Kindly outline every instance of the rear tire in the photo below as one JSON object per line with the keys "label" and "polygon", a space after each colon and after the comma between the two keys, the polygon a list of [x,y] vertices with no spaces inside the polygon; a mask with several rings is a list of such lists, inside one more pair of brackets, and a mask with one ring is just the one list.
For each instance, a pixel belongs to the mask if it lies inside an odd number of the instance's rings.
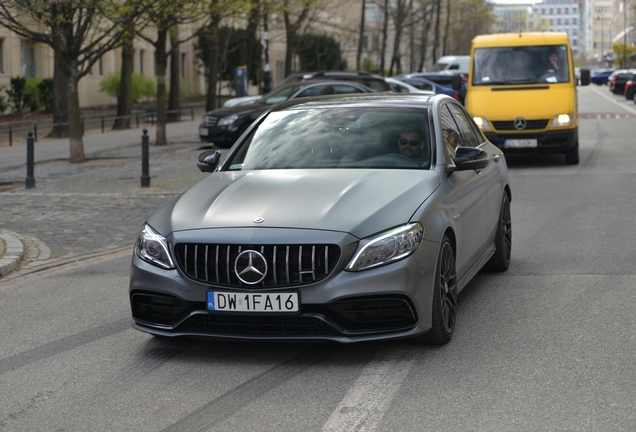
{"label": "rear tire", "polygon": [[452,246],[446,234],[442,241],[438,256],[435,275],[435,279],[432,308],[432,328],[425,334],[420,336],[415,340],[419,343],[442,345],[447,343],[451,340],[454,330],[456,321],[457,301],[457,281],[455,263],[455,254]]}
{"label": "rear tire", "polygon": [[488,262],[485,267],[486,270],[497,271],[505,271],[509,268],[511,257],[512,235],[510,204],[508,194],[504,192],[502,200],[495,242],[496,249],[495,253]]}

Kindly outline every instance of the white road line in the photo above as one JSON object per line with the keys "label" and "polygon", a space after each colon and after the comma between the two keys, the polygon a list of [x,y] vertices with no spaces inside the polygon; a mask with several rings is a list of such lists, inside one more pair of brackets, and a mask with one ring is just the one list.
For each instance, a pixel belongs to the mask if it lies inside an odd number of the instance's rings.
{"label": "white road line", "polygon": [[416,358],[412,349],[402,348],[380,350],[366,367],[329,418],[322,430],[326,432],[371,431],[376,430],[400,387],[402,382],[415,363]]}
{"label": "white road line", "polygon": [[[609,100],[613,102],[618,106],[635,114],[636,114],[636,108],[619,103],[616,99],[608,95],[601,92],[601,89],[591,88],[592,90],[604,98]],[[603,87],[603,89],[607,90],[607,87]]]}

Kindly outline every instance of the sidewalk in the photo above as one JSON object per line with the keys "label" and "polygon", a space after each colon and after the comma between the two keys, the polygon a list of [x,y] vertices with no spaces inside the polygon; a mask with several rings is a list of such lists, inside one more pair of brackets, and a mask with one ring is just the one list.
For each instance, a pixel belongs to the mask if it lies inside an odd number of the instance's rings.
{"label": "sidewalk", "polygon": [[77,257],[129,247],[131,251],[138,231],[145,219],[158,207],[205,177],[196,167],[196,158],[202,150],[198,135],[198,121],[167,124],[169,146],[154,147],[155,128],[149,130],[150,141],[149,158],[151,188],[140,188],[142,128],[83,137],[88,162],[81,164],[69,164],[69,141],[64,139],[38,142],[35,146],[35,189],[25,189],[24,182],[26,175],[26,144],[0,148],[0,279],[11,271],[27,269]]}

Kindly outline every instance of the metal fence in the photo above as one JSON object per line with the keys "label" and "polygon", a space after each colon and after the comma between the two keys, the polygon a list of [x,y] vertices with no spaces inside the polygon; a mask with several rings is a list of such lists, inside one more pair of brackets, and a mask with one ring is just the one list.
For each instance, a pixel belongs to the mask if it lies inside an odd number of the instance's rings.
{"label": "metal fence", "polygon": [[[25,143],[28,132],[32,131],[36,142],[40,139],[48,135],[54,128],[68,126],[68,122],[62,123],[53,123],[51,119],[45,120],[15,122],[7,123],[0,123],[0,146],[11,146],[15,143]],[[82,134],[104,133],[110,131],[113,127],[116,121],[120,119],[130,119],[130,128],[134,127],[138,128],[144,125],[154,125],[156,122],[156,109],[152,108],[143,110],[139,110],[128,116],[105,115],[89,116],[85,116],[81,118],[81,124]],[[204,104],[197,104],[184,107],[177,110],[167,110],[166,112],[169,122],[193,120],[205,112],[205,108]]]}

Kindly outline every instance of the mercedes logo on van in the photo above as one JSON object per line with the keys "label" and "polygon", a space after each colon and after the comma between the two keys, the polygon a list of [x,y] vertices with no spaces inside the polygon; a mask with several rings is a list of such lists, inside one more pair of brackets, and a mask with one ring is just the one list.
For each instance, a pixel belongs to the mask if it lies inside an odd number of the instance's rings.
{"label": "mercedes logo on van", "polygon": [[514,125],[515,129],[519,130],[523,130],[527,127],[527,123],[525,119],[521,117],[518,117],[518,118],[514,120]]}
{"label": "mercedes logo on van", "polygon": [[267,262],[264,256],[259,252],[252,250],[247,250],[240,253],[235,260],[234,266],[235,274],[241,282],[250,285],[258,284],[263,281],[266,276],[268,268]]}

